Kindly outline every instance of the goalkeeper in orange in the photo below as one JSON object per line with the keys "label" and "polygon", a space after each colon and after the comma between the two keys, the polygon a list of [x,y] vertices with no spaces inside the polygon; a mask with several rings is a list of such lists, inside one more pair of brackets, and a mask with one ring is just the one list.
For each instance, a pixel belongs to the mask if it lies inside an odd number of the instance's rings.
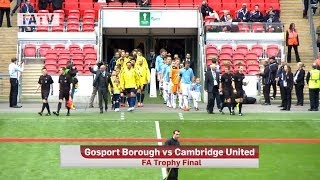
{"label": "goalkeeper in orange", "polygon": [[150,81],[150,71],[147,64],[144,63],[143,58],[138,58],[135,67],[134,67],[138,75],[139,82],[139,86],[137,90],[137,94],[136,95],[138,104],[137,102],[137,106],[139,107],[143,107],[144,105],[143,103],[145,95],[144,92],[147,85]]}
{"label": "goalkeeper in orange", "polygon": [[179,90],[180,78],[179,61],[178,62],[177,60],[172,62],[172,67],[170,73],[170,85],[172,94],[171,95],[171,104],[173,108],[176,108],[176,102],[178,90]]}

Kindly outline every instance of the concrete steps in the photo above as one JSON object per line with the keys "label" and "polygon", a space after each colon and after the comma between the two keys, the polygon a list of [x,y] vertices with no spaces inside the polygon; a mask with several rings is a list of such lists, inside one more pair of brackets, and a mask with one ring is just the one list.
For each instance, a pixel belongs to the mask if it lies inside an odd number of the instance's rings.
{"label": "concrete steps", "polygon": [[41,97],[40,95],[40,91],[37,93],[35,93],[37,89],[38,83],[38,79],[41,74],[41,70],[43,66],[44,65],[37,62],[32,62],[30,63],[25,65],[24,74],[23,73],[22,84],[22,97],[23,101],[26,101],[26,99],[37,99]]}

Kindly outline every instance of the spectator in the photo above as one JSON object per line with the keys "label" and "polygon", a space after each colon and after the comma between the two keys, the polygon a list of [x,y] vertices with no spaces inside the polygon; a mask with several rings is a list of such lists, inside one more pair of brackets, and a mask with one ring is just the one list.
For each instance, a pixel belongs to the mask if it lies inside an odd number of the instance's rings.
{"label": "spectator", "polygon": [[[116,62],[119,58],[120,56],[119,52],[115,52],[114,57],[110,60],[109,69],[109,73],[111,74],[114,69],[115,71]],[[103,62],[106,64],[107,64],[107,62]]]}
{"label": "spectator", "polygon": [[53,10],[61,10],[62,8],[62,0],[52,0],[52,4]]}
{"label": "spectator", "polygon": [[223,16],[221,16],[220,21],[223,22],[227,22],[228,21],[228,17],[227,16],[229,15],[229,11],[228,10],[224,10],[223,12]]}
{"label": "spectator", "polygon": [[0,28],[2,25],[4,13],[6,13],[7,25],[7,27],[13,27],[11,26],[10,17],[10,3],[13,1],[11,0],[4,0],[0,1]]}
{"label": "spectator", "polygon": [[203,20],[205,17],[211,15],[209,14],[214,12],[214,11],[207,3],[205,0],[203,2],[202,0],[201,10],[202,16],[203,14]]}
{"label": "spectator", "polygon": [[148,59],[147,60],[149,61],[148,65],[149,63],[149,67],[150,69],[155,68],[156,57],[155,53],[153,49],[151,49],[150,52]]}
{"label": "spectator", "polygon": [[263,22],[264,18],[263,19],[263,14],[261,13],[259,9],[259,5],[255,5],[255,8],[250,15],[250,21],[255,22]]}
{"label": "spectator", "polygon": [[296,106],[303,106],[304,102],[304,95],[303,91],[305,83],[304,79],[305,77],[305,75],[304,64],[300,62],[297,64],[298,68],[295,74],[293,79],[294,79],[295,90],[296,94],[297,100]]}
{"label": "spectator", "polygon": [[[11,16],[13,16],[13,15],[18,9],[21,5],[21,4],[25,2],[25,0],[17,0],[16,3],[15,7],[14,8],[11,13]],[[12,2],[12,1],[13,0],[9,1]]]}
{"label": "spectator", "polygon": [[39,0],[38,5],[39,10],[46,10],[49,3],[49,0]]}
{"label": "spectator", "polygon": [[303,18],[307,18],[307,14],[309,6],[309,0],[304,0],[304,7],[303,14]]}
{"label": "spectator", "polygon": [[21,8],[21,13],[34,13],[34,7],[30,4],[30,0],[26,0],[26,2]]}
{"label": "spectator", "polygon": [[246,3],[244,3],[243,2],[242,7],[239,11],[237,16],[237,20],[240,22],[249,22],[250,18],[250,13],[247,9]]}
{"label": "spectator", "polygon": [[310,4],[312,9],[313,15],[315,15],[317,8],[317,0],[310,0]]}
{"label": "spectator", "polygon": [[266,14],[265,19],[269,19],[270,13],[274,13],[271,15],[278,17],[279,19],[279,12],[273,9],[273,6],[271,6],[270,5],[269,10],[266,11]]}
{"label": "spectator", "polygon": [[286,36],[286,44],[288,47],[287,62],[290,63],[291,63],[291,52],[292,48],[293,48],[295,52],[296,60],[298,62],[300,62],[300,59],[298,51],[299,41],[298,34],[295,28],[295,24],[293,23],[291,23],[288,30],[287,29]]}
{"label": "spectator", "polygon": [[187,53],[186,56],[185,60],[181,63],[186,64],[184,63],[188,61],[190,65],[190,68],[194,69],[194,63],[192,59],[191,61],[191,57],[190,53]]}

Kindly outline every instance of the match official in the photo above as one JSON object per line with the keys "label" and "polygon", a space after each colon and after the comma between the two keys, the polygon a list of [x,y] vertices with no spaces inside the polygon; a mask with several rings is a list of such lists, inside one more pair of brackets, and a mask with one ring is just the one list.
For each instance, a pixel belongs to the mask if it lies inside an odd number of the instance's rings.
{"label": "match official", "polygon": [[[165,146],[180,146],[180,143],[178,139],[179,139],[180,135],[180,131],[178,130],[174,130],[173,132],[173,136],[165,142]],[[179,168],[167,168],[167,175],[165,179],[163,180],[178,180],[178,172]]]}
{"label": "match official", "polygon": [[47,70],[46,68],[42,68],[42,74],[39,78],[38,83],[39,84],[37,90],[38,91],[41,86],[41,95],[43,103],[42,106],[41,112],[38,113],[41,117],[45,108],[47,109],[47,113],[46,116],[50,116],[51,115],[49,106],[48,102],[48,98],[50,93],[50,88],[51,90],[51,95],[53,95],[53,91],[52,84],[54,83],[51,76],[47,74]]}
{"label": "match official", "polygon": [[72,79],[70,75],[65,73],[66,69],[64,68],[60,68],[59,71],[60,76],[58,81],[60,85],[59,92],[59,100],[58,107],[56,112],[53,112],[54,115],[59,116],[59,114],[61,107],[63,99],[65,99],[65,105],[68,111],[67,112],[67,116],[70,116],[70,108],[72,107],[69,107],[68,103],[70,96],[71,92],[70,91],[72,88]]}

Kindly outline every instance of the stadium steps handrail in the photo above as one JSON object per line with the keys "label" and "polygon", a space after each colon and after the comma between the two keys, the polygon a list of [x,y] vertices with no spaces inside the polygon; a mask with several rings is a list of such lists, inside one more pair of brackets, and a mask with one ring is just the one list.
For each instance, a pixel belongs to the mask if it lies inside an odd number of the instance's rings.
{"label": "stadium steps handrail", "polygon": [[313,19],[313,15],[311,3],[312,2],[308,1],[309,5],[308,4],[308,8],[309,6],[307,14],[308,18],[310,33],[312,41],[313,56],[315,60],[316,58],[317,60],[318,54],[317,40],[316,35],[315,28]]}

